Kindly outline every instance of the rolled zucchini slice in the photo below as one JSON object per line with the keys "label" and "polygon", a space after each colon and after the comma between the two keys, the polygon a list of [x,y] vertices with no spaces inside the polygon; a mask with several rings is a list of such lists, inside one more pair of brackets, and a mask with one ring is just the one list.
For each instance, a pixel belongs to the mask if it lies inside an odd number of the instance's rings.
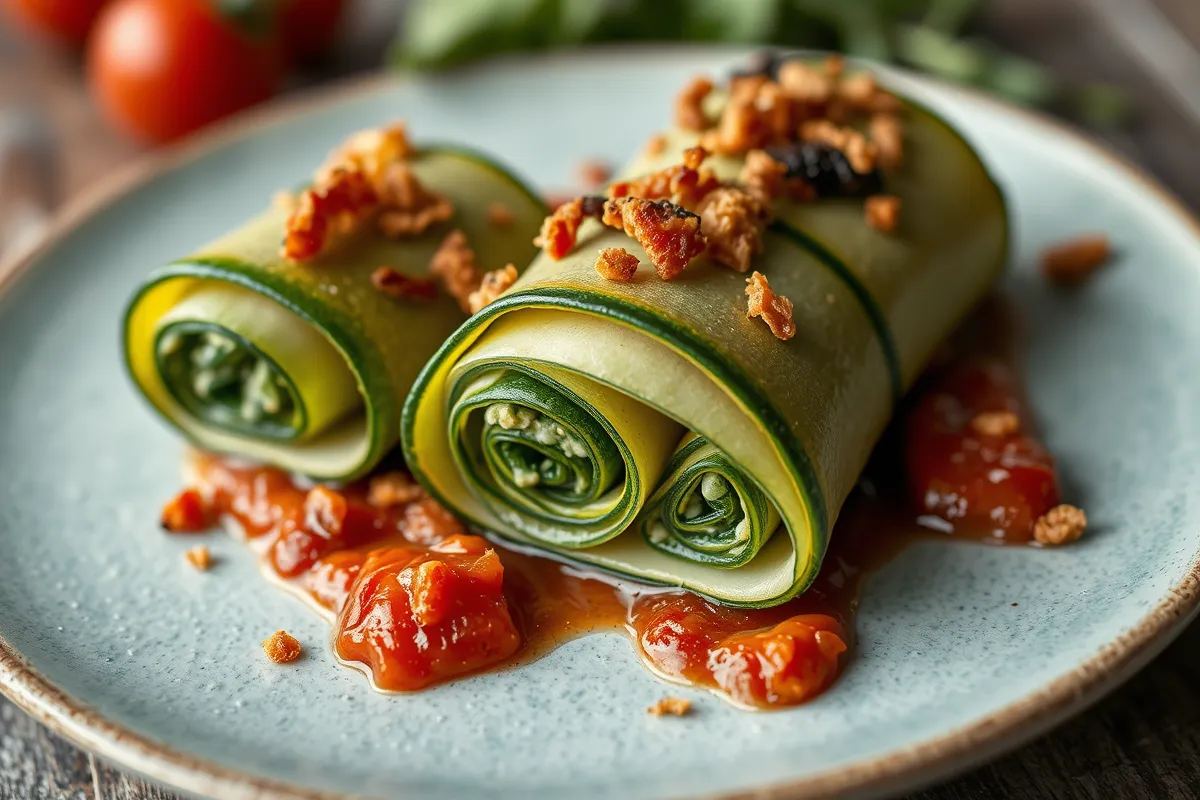
{"label": "rolled zucchini slice", "polygon": [[[279,253],[287,212],[274,207],[192,255],[154,271],[129,303],[124,323],[124,352],[129,373],[146,399],[171,424],[202,448],[248,457],[321,479],[347,480],[368,472],[398,440],[399,406],[424,362],[467,316],[445,291],[433,300],[397,300],[379,293],[371,283],[371,273],[384,264],[412,277],[427,275],[429,261],[449,229],[463,229],[483,269],[527,264],[534,253],[531,241],[546,210],[541,200],[508,171],[478,154],[445,147],[425,147],[410,164],[422,183],[450,199],[455,209],[453,219],[417,237],[391,240],[367,230],[316,261],[295,263]],[[489,218],[489,206],[501,202],[514,216],[510,224],[499,226]]]}
{"label": "rolled zucchini slice", "polygon": [[[884,175],[886,191],[899,196],[904,207],[900,229],[888,235],[865,225],[861,200],[823,200],[809,204],[780,204],[754,264],[793,305],[797,334],[787,342],[776,339],[760,320],[746,318],[745,275],[700,258],[673,281],[658,280],[636,241],[593,220],[583,223],[575,250],[558,262],[540,254],[511,292],[484,309],[452,335],[420,374],[402,412],[402,445],[411,470],[440,501],[488,531],[559,557],[648,582],[683,587],[729,605],[763,607],[781,603],[805,590],[817,574],[834,520],[892,413],[896,397],[911,384],[938,344],[986,292],[1003,267],[1008,240],[1004,197],[969,144],[933,112],[910,104],[905,113],[905,166]],[[605,431],[618,451],[641,444],[642,454],[622,458],[624,474],[612,482],[640,505],[631,528],[598,532],[586,521],[531,512],[542,483],[490,492],[465,466],[487,439],[485,427],[460,422],[482,370],[515,370],[545,385],[569,387],[554,418],[589,420],[591,438]],[[632,282],[607,282],[593,269],[598,249],[621,246],[643,260]],[[504,389],[497,378],[486,400],[512,418],[544,412],[525,393]],[[696,137],[676,131],[666,153],[635,162],[624,174],[634,176],[670,166]],[[714,165],[722,178],[736,178],[741,159],[721,158]]]}

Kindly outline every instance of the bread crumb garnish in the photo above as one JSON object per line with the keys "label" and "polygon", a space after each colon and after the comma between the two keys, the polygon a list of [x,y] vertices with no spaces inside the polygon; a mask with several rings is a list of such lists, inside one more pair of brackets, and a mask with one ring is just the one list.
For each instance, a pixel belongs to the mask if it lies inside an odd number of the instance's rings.
{"label": "bread crumb garnish", "polygon": [[1064,241],[1043,251],[1041,259],[1041,270],[1046,279],[1058,285],[1075,285],[1084,282],[1098,269],[1111,259],[1112,253],[1110,242],[1104,234],[1097,233],[1083,235]]}
{"label": "bread crumb garnish", "polygon": [[598,189],[608,182],[612,175],[612,168],[608,163],[598,159],[585,159],[578,164],[577,171],[580,184],[583,189],[590,191]]}
{"label": "bread crumb garnish", "polygon": [[1016,414],[1011,411],[1002,410],[977,413],[972,419],[970,425],[975,432],[985,436],[996,437],[1009,436],[1016,433],[1020,430],[1020,421]]}
{"label": "bread crumb garnish", "polygon": [[405,472],[393,471],[373,476],[369,481],[368,496],[368,504],[378,508],[392,508],[405,505],[425,497],[424,489]]}
{"label": "bread crumb garnish", "polygon": [[534,245],[541,248],[554,260],[559,260],[566,256],[575,246],[578,230],[584,219],[588,217],[598,217],[602,214],[605,197],[577,197],[557,206],[550,215],[545,218],[539,234],[534,240]]}
{"label": "bread crumb garnish", "polygon": [[884,233],[893,233],[898,228],[901,208],[900,198],[893,195],[881,195],[868,196],[864,204],[864,214],[867,224],[871,227]]}
{"label": "bread crumb garnish", "polygon": [[490,224],[499,228],[506,228],[511,226],[515,219],[514,215],[510,209],[503,203],[499,202],[492,202],[488,208],[488,219]]}
{"label": "bread crumb garnish", "polygon": [[786,341],[795,335],[796,330],[792,315],[792,304],[789,299],[772,291],[767,278],[756,270],[746,281],[747,285],[745,292],[748,297],[747,310],[747,317],[759,316],[764,320],[776,338]]}
{"label": "bread crumb garnish", "polygon": [[624,249],[613,247],[599,250],[595,264],[596,272],[609,281],[631,281],[636,273],[640,262],[638,258]]}
{"label": "bread crumb garnish", "polygon": [[503,268],[486,272],[481,279],[479,287],[468,295],[468,309],[473,315],[495,300],[515,283],[520,275],[514,265],[510,263]]}
{"label": "bread crumb garnish", "polygon": [[408,276],[389,266],[384,265],[374,270],[371,277],[372,286],[379,292],[397,300],[410,299],[425,301],[431,301],[437,297],[437,283],[429,278]]}
{"label": "bread crumb garnish", "polygon": [[211,528],[214,522],[209,508],[200,492],[194,488],[186,488],[164,505],[161,515],[161,526],[166,530],[173,533],[201,533]]}
{"label": "bread crumb garnish", "polygon": [[434,224],[450,219],[454,210],[449,200],[425,187],[406,162],[416,152],[408,139],[405,124],[397,123],[390,126],[361,131],[353,135],[331,153],[314,174],[312,186],[284,203],[288,216],[285,226],[283,255],[290,260],[300,262],[313,260],[329,252],[373,221],[385,235],[396,237],[418,235]]}
{"label": "bread crumb garnish", "polygon": [[294,662],[302,653],[302,644],[286,631],[280,630],[262,642],[263,651],[271,661],[278,664]]}
{"label": "bread crumb garnish", "polygon": [[191,566],[200,571],[206,571],[212,566],[213,560],[209,548],[202,545],[188,549],[185,553],[185,559]]}
{"label": "bread crumb garnish", "polygon": [[763,247],[763,235],[771,217],[770,207],[756,196],[741,188],[729,186],[723,186],[708,193],[697,208],[703,233],[708,243],[708,252],[713,259],[741,273],[749,270],[753,257],[761,252]]}
{"label": "bread crumb garnish", "polygon": [[703,110],[703,103],[705,99],[714,89],[714,85],[711,80],[703,76],[698,76],[691,81],[677,97],[675,105],[675,116],[677,125],[685,130],[696,131],[704,131],[710,124]]}
{"label": "bread crumb garnish", "polygon": [[1034,538],[1038,543],[1048,546],[1057,546],[1069,543],[1079,539],[1086,529],[1087,521],[1085,513],[1080,509],[1071,505],[1063,504],[1053,508],[1037,519],[1034,529]]}
{"label": "bread crumb garnish", "polygon": [[602,222],[606,225],[623,230],[644,248],[648,259],[662,280],[669,280],[680,274],[694,258],[704,251],[707,243],[701,228],[701,221],[699,216],[667,200],[654,201],[633,197],[621,197],[607,200],[604,205]]}
{"label": "bread crumb garnish", "polygon": [[660,133],[652,135],[645,145],[645,155],[652,157],[660,155],[666,150],[668,142],[667,137]]}
{"label": "bread crumb garnish", "polygon": [[885,169],[894,169],[902,165],[904,157],[903,128],[897,116],[893,114],[874,114],[869,122],[867,131],[871,142],[875,145],[878,155],[877,160],[879,165]]}
{"label": "bread crumb garnish", "polygon": [[439,279],[448,294],[455,298],[464,313],[470,313],[470,295],[479,288],[482,276],[478,268],[474,251],[468,244],[465,234],[460,230],[453,230],[442,242],[430,261],[429,273]]}
{"label": "bread crumb garnish", "polygon": [[668,167],[635,180],[616,182],[609,187],[608,194],[609,198],[630,197],[652,200],[666,199],[689,210],[693,210],[709,193],[722,185],[713,172],[702,165],[709,155],[708,151],[701,147],[692,147],[684,152],[681,163]]}
{"label": "bread crumb garnish", "polygon": [[674,696],[667,696],[657,701],[647,708],[647,713],[655,717],[672,716],[680,717],[690,714],[692,707],[692,701],[687,699]]}

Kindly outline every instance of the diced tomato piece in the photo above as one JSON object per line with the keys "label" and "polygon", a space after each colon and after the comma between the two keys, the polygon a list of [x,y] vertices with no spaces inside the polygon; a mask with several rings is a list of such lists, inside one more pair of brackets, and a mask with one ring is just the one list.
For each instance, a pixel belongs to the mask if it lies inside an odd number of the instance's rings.
{"label": "diced tomato piece", "polygon": [[196,533],[203,532],[212,527],[214,520],[211,510],[199,491],[193,488],[189,488],[182,491],[166,504],[162,510],[161,523],[163,528],[173,533]]}
{"label": "diced tomato piece", "polygon": [[[410,691],[481,668],[510,657],[520,646],[522,640],[511,618],[502,589],[503,570],[498,555],[481,541],[466,543],[473,552],[433,554],[416,548],[394,547],[371,552],[337,622],[334,648],[342,659],[368,665],[378,688],[394,691]],[[462,540],[479,539],[463,535]]]}

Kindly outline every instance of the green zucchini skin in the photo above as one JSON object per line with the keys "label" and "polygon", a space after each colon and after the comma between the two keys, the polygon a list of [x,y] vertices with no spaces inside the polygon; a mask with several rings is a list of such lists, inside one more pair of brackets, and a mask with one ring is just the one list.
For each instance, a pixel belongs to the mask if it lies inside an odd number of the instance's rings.
{"label": "green zucchini skin", "polygon": [[[486,157],[457,147],[426,146],[411,163],[415,173],[431,189],[447,196],[455,206],[454,218],[418,237],[391,241],[373,232],[357,236],[338,250],[314,262],[300,264],[286,260],[279,251],[287,212],[273,208],[187,257],[153,271],[128,304],[123,325],[123,348],[128,372],[153,409],[198,446],[253,457],[324,480],[350,480],[368,473],[397,442],[400,404],[428,355],[467,317],[444,291],[433,301],[397,301],[374,290],[369,276],[383,264],[412,276],[424,276],[433,253],[449,230],[462,229],[478,256],[480,269],[496,269],[510,262],[522,268],[536,251],[531,242],[546,211],[543,201],[517,177]],[[322,334],[344,359],[362,397],[362,441],[335,459],[326,459],[318,452],[292,457],[301,446],[283,442],[263,451],[253,437],[215,436],[158,389],[160,381],[145,356],[152,343],[155,318],[192,288],[208,282],[236,286],[276,303]],[[492,203],[503,203],[513,214],[513,223],[502,228],[489,220],[488,209]]]}
{"label": "green zucchini skin", "polygon": [[[446,341],[416,380],[402,411],[401,443],[411,471],[439,501],[485,530],[565,559],[651,583],[682,586],[726,605],[770,607],[802,593],[815,578],[827,546],[832,524],[891,415],[897,397],[911,385],[939,343],[984,295],[1004,266],[1009,238],[1004,196],[971,146],[934,112],[910,102],[906,111],[905,164],[885,175],[885,190],[902,200],[901,226],[891,235],[867,227],[860,200],[835,200],[781,205],[753,267],[769,277],[773,290],[793,300],[797,334],[787,342],[776,340],[762,322],[745,318],[745,276],[700,259],[670,283],[654,279],[640,247],[624,234],[588,221],[581,229],[577,249],[559,262],[540,254],[513,290],[472,318]],[[651,377],[587,364],[587,358],[553,363],[581,371],[636,398],[718,447],[777,507],[785,525],[748,564],[731,569],[690,565],[629,542],[642,537],[636,529],[591,548],[554,547],[519,534],[477,500],[453,469],[445,423],[448,375],[499,319],[536,322],[543,338],[554,339],[556,325],[567,331],[573,319],[601,320],[621,347],[643,341],[664,374],[687,374],[706,387],[719,387],[722,399],[742,417],[701,413]],[[643,259],[638,275],[629,283],[605,282],[592,268],[597,249],[620,246]],[[660,156],[637,158],[622,174],[635,177],[676,163],[696,136],[677,130]],[[723,179],[736,179],[742,159],[716,158],[709,161]],[[528,355],[531,363],[554,357],[544,348]],[[764,445],[752,451],[741,441],[749,434]]]}

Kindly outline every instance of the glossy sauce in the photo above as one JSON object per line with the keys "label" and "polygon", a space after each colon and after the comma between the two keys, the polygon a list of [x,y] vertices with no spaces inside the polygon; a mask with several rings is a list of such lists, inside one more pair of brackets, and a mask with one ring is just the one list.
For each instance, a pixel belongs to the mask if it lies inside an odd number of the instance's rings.
{"label": "glossy sauce", "polygon": [[[269,574],[311,601],[334,621],[333,648],[340,661],[364,670],[379,690],[410,691],[485,669],[530,661],[564,642],[595,630],[626,630],[647,667],[668,680],[710,688],[740,706],[764,708],[792,705],[809,700],[832,684],[851,655],[859,590],[864,578],[915,539],[950,536],[1000,544],[1029,542],[1036,517],[1058,501],[1058,488],[1052,460],[1033,435],[1015,371],[994,349],[974,344],[970,355],[928,375],[893,428],[840,515],[820,574],[804,595],[771,609],[728,609],[689,593],[619,581],[472,536],[457,519],[427,496],[386,508],[371,505],[365,483],[338,489],[300,486],[281,471],[200,455],[193,460],[193,487],[167,506],[165,520],[175,506],[194,512],[189,527],[201,528],[219,518],[237,524]],[[980,435],[968,424],[975,413],[1008,409],[1023,419],[1019,430],[997,437]]]}

